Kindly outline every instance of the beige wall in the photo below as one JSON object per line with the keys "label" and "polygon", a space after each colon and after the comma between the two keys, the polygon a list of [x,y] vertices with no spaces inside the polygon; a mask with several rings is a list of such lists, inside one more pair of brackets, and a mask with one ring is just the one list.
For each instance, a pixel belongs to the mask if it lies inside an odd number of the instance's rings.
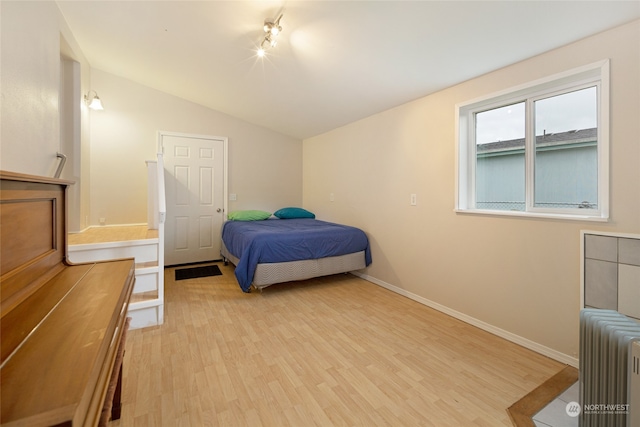
{"label": "beige wall", "polygon": [[56,153],[59,149],[59,135],[58,102],[60,55],[60,31],[57,6],[52,2],[29,2],[21,3],[0,1],[1,29],[1,82],[2,96],[0,169],[37,175],[53,175],[57,166]]}
{"label": "beige wall", "polygon": [[[60,151],[58,98],[60,73],[61,33],[81,67],[81,93],[96,89],[105,104],[105,111],[88,113],[83,104],[81,120],[81,159],[74,159],[72,175],[81,177],[83,218],[90,217],[85,226],[104,216],[110,224],[146,222],[146,178],[143,162],[155,156],[157,130],[229,137],[229,191],[239,196],[229,209],[272,209],[303,203],[321,218],[360,226],[370,235],[375,263],[365,272],[371,279],[482,324],[570,358],[576,356],[578,348],[579,270],[579,229],[640,233],[640,57],[640,22],[636,22],[528,60],[308,140],[303,143],[157,91],[97,70],[90,72],[54,2],[0,2],[0,6],[1,24],[1,115],[0,169],[39,175],[52,175],[57,166],[56,151]],[[454,214],[454,104],[605,58],[611,58],[611,219],[608,224]],[[418,194],[418,207],[408,206],[410,193]]]}
{"label": "beige wall", "polygon": [[[0,5],[1,25],[1,114],[0,169],[36,175],[53,176],[58,164],[57,151],[69,156],[62,177],[76,181],[70,192],[71,203],[70,230],[77,231],[99,223],[99,218],[106,218],[108,224],[146,223],[146,177],[145,160],[155,159],[157,139],[156,134],[159,130],[229,137],[229,192],[237,194],[237,201],[229,203],[229,209],[254,209],[275,210],[286,205],[300,205],[302,200],[302,141],[268,130],[97,70],[91,69],[54,2],[17,2],[1,1]],[[81,97],[92,89],[96,90],[105,105],[105,111],[89,112]],[[76,62],[66,65],[79,80],[79,89],[72,79],[65,79],[61,87],[61,56]],[[62,126],[65,140],[61,142],[61,110],[81,114]],[[60,109],[61,90],[71,98],[71,103],[64,102]]]}
{"label": "beige wall", "polygon": [[[310,139],[303,141],[303,206],[317,213],[319,218],[351,224],[363,228],[371,238],[373,263],[364,273],[372,280],[526,345],[575,365],[578,349],[578,315],[580,300],[579,230],[586,229],[639,233],[640,226],[640,20],[530,59]],[[611,216],[609,223],[542,219],[528,219],[454,213],[455,147],[455,104],[606,58],[611,58]],[[417,193],[417,207],[409,205],[410,193]]]}
{"label": "beige wall", "polygon": [[[59,164],[58,151],[69,157],[60,177],[77,182],[69,191],[70,207],[74,212],[69,219],[70,229],[79,228],[79,218],[89,211],[88,190],[89,119],[86,107],[82,102],[82,94],[87,92],[90,86],[88,64],[54,2],[13,2],[1,1],[0,5],[1,25],[1,60],[0,68],[2,96],[1,101],[0,169],[42,176],[53,176]],[[67,59],[65,67],[69,73],[61,79],[61,55]],[[61,116],[65,111],[74,114],[61,124]],[[87,196],[81,200],[81,193]]]}
{"label": "beige wall", "polygon": [[92,89],[97,91],[104,106],[104,111],[91,111],[91,225],[98,225],[100,218],[106,218],[106,224],[146,223],[147,182],[145,161],[155,159],[157,151],[157,131],[228,137],[229,149],[229,193],[237,194],[237,201],[229,201],[229,209],[259,209],[273,212],[281,207],[293,205],[298,206],[302,204],[302,146],[301,141],[240,120],[171,95],[144,86],[102,71],[92,69]]}

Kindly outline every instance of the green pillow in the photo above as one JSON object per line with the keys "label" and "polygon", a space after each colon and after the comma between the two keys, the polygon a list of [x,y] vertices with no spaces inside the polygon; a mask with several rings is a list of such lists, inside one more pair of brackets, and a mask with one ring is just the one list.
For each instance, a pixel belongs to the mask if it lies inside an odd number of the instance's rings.
{"label": "green pillow", "polygon": [[293,207],[286,207],[288,208],[283,208],[279,210],[274,213],[275,216],[281,219],[309,218],[315,219],[315,214],[307,210],[301,208]]}
{"label": "green pillow", "polygon": [[228,214],[228,219],[235,221],[252,221],[265,220],[271,217],[271,213],[259,210],[243,210],[239,211],[233,211]]}

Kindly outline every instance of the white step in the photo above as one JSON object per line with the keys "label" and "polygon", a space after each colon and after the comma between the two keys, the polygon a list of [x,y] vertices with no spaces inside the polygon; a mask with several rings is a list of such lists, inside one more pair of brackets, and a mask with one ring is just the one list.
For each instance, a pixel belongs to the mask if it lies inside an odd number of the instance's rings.
{"label": "white step", "polygon": [[136,266],[135,273],[136,281],[134,287],[133,294],[136,294],[158,290],[159,276],[159,270],[158,266],[147,266],[143,267],[138,264]]}
{"label": "white step", "polygon": [[131,303],[128,310],[128,316],[132,318],[130,324],[129,329],[136,329],[159,325],[163,323],[163,302],[159,299],[155,299],[153,300],[149,300]]}
{"label": "white step", "polygon": [[125,258],[134,258],[136,263],[135,272],[135,281],[133,294],[140,294],[148,292],[155,292],[155,298],[130,303],[127,315],[132,318],[129,329],[136,329],[163,324],[163,314],[164,308],[162,284],[163,280],[158,263],[158,239],[146,239],[116,242],[68,245],[68,256],[71,263],[82,263],[95,262]]}
{"label": "white step", "polygon": [[101,243],[97,243],[69,245],[68,250],[69,260],[73,263],[83,263],[134,257],[137,263],[144,263],[158,260],[158,238],[154,239],[148,239]]}

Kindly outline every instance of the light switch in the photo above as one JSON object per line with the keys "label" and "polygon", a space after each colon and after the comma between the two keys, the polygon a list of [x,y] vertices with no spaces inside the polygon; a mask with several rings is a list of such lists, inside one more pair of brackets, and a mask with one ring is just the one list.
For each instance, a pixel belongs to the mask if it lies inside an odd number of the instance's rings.
{"label": "light switch", "polygon": [[410,197],[410,205],[412,206],[416,206],[417,204],[417,195],[415,194],[411,194]]}

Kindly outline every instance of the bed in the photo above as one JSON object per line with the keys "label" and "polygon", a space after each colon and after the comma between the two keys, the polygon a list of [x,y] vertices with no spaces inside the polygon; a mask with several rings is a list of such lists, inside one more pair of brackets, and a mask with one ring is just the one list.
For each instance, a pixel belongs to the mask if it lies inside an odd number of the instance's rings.
{"label": "bed", "polygon": [[257,221],[228,221],[223,224],[221,254],[225,262],[230,261],[236,266],[235,275],[243,292],[250,292],[252,286],[260,290],[272,284],[300,280],[363,269],[372,262],[368,238],[362,230],[354,227],[319,220],[312,218],[296,218],[286,219],[273,218]]}

